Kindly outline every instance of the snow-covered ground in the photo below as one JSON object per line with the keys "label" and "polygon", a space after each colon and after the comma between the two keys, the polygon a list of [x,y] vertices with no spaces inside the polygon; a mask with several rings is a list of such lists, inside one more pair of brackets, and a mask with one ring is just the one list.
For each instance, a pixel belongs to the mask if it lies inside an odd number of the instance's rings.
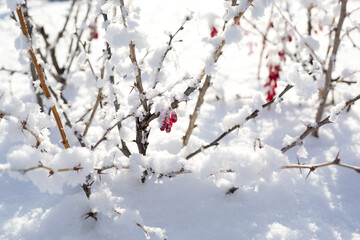
{"label": "snow-covered ground", "polygon": [[[199,76],[205,65],[207,74],[212,73],[212,84],[207,93],[188,146],[182,149],[182,140],[197,99],[196,91],[176,109],[178,120],[173,126],[170,134],[160,131],[158,120],[152,121],[146,158],[136,152],[134,117],[123,122],[122,136],[133,154],[127,159],[117,147],[119,134],[115,128],[95,150],[81,148],[71,129],[65,128],[72,148],[64,151],[54,119],[38,109],[30,75],[0,71],[0,110],[12,114],[0,120],[0,239],[159,239],[360,239],[359,174],[353,170],[334,166],[319,168],[307,177],[308,170],[290,169],[282,170],[281,166],[299,163],[313,164],[333,161],[338,153],[342,163],[360,166],[360,109],[357,103],[337,116],[336,122],[320,127],[320,138],[308,136],[301,147],[297,146],[283,154],[280,150],[288,140],[301,135],[308,122],[314,122],[318,97],[316,89],[323,81],[313,82],[308,75],[297,72],[298,66],[289,59],[282,63],[282,71],[276,92],[280,93],[288,83],[297,85],[283,96],[283,101],[264,109],[260,107],[266,100],[264,84],[268,74],[264,57],[260,81],[256,78],[262,38],[248,22],[241,20],[241,40],[224,46],[222,55],[214,67],[209,63],[213,46],[221,42],[222,35],[210,39],[211,26],[222,29],[226,9],[223,1],[193,0],[136,0],[124,2],[129,8],[129,25],[137,23],[136,32],[126,35],[115,22],[122,20],[114,18],[106,32],[102,27],[103,17],[98,18],[99,38],[92,41],[91,52],[88,56],[98,75],[103,62],[104,37],[113,49],[113,55],[106,71],[115,65],[116,86],[95,81],[83,54],[75,59],[76,64],[67,76],[69,80],[63,92],[69,103],[69,107],[62,103],[76,129],[83,132],[85,122],[74,123],[95,103],[99,85],[104,85],[104,92],[110,100],[113,86],[122,106],[116,117],[120,119],[132,111],[139,100],[132,87],[135,76],[120,78],[125,74],[134,75],[134,68],[131,64],[121,36],[133,36],[136,40],[138,62],[145,60],[141,63],[145,89],[154,96],[154,109],[163,110]],[[11,18],[5,1],[0,0],[0,68],[29,72],[25,53],[19,49],[20,25]],[[53,2],[29,0],[29,12],[36,24],[44,26],[52,42],[63,25],[71,1]],[[359,70],[360,50],[353,47],[351,42],[344,40],[339,51],[334,75]],[[85,141],[88,146],[94,145],[107,129],[114,124],[114,109],[104,105],[97,113]],[[270,11],[270,1],[255,0],[254,6],[245,14],[261,31],[265,30]],[[159,59],[166,49],[170,34],[174,32],[190,17],[173,41],[173,48],[166,57],[157,90],[150,92]],[[360,82],[352,85],[337,84],[335,94],[336,104],[360,93]],[[306,8],[289,0],[294,24],[302,33],[306,31]],[[205,150],[188,160],[184,158],[203,145],[211,142],[236,123],[242,126],[222,139],[219,145]],[[51,177],[46,169],[38,169],[24,173],[14,170],[32,168],[41,164],[57,169],[81,166],[79,171],[56,172]],[[37,149],[32,135],[20,127],[25,119],[43,141]],[[318,55],[325,58],[328,36],[320,32]],[[89,173],[92,195],[87,199],[82,187]],[[95,1],[87,25],[99,12],[103,1]],[[346,28],[355,23],[359,27],[360,13],[353,13],[352,22],[345,20]],[[258,117],[244,123],[243,119],[256,109],[261,109]],[[151,167],[155,174],[149,174],[143,184],[140,180],[145,167]],[[184,172],[170,177],[159,177],[159,173],[178,171],[183,168]],[[63,64],[68,50],[57,48],[57,53]],[[360,6],[360,1],[349,1],[348,9],[355,9]],[[99,174],[93,169],[113,165],[117,167],[108,169]],[[61,87],[49,76],[49,83],[58,92]],[[295,39],[287,43],[290,52],[297,48]],[[228,30],[227,42],[235,41],[237,36]],[[354,40],[359,45],[360,33],[353,33]],[[85,0],[79,15],[84,16],[86,6]],[[357,81],[360,75],[355,73],[350,80]],[[331,112],[332,106],[328,106],[323,116]],[[279,12],[273,17],[281,22]],[[65,40],[59,42],[60,46],[67,46]],[[283,7],[285,1],[274,1]],[[303,46],[301,54],[309,54]],[[238,188],[234,193],[228,193],[234,187]]]}

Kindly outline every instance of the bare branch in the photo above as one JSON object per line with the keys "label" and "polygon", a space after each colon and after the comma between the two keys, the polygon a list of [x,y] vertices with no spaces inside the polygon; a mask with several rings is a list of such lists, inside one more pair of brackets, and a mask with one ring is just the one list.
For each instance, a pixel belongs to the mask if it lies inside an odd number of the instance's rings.
{"label": "bare branch", "polygon": [[[320,94],[320,103],[316,114],[315,121],[315,122],[319,122],[321,119],[325,108],[326,102],[330,88],[332,77],[331,77],[333,70],[335,67],[336,58],[338,49],[341,41],[340,36],[344,20],[345,20],[346,14],[346,10],[347,0],[341,0],[341,9],[339,18],[338,22],[336,26],[335,38],[334,38],[332,54],[331,54],[325,74],[325,84],[323,88],[321,89]],[[318,129],[312,132],[315,137],[318,137]]]}
{"label": "bare branch", "polygon": [[85,137],[87,134],[89,128],[92,123],[93,120],[96,112],[101,100],[102,100],[102,92],[103,88],[101,86],[98,90],[98,92],[96,100],[89,119],[85,126],[85,127],[84,131],[82,135]]}
{"label": "bare branch", "polygon": [[[329,124],[327,123],[332,123],[330,120],[330,115],[328,116],[318,123],[314,125],[308,125],[304,132],[300,135],[300,137],[295,138],[295,140],[290,144],[282,148],[281,151],[284,153],[297,145],[302,144],[302,140],[303,140],[311,133],[317,130],[324,125]],[[358,100],[360,99],[360,95],[357,96],[351,99],[346,102],[344,107],[338,112],[335,114],[338,115],[345,109],[350,105],[354,103]]]}
{"label": "bare branch", "polygon": [[309,172],[306,177],[307,179],[310,174],[310,173],[315,171],[317,168],[330,166],[333,165],[346,168],[352,169],[358,173],[360,174],[360,167],[356,166],[349,165],[347,164],[343,164],[340,162],[341,160],[339,157],[339,153],[341,152],[338,152],[338,153],[334,160],[330,162],[328,162],[317,164],[309,165],[299,164],[282,166],[281,169],[294,169],[292,168],[301,169],[309,169]]}
{"label": "bare branch", "polygon": [[[186,133],[183,138],[183,146],[187,145],[194,128],[196,127],[195,122],[197,118],[200,108],[204,101],[204,98],[205,94],[211,83],[211,75],[206,75],[205,81],[200,91],[197,102],[193,111],[193,115],[190,115],[190,119],[188,127]],[[221,55],[222,54],[222,50],[226,43],[226,42],[227,41],[223,40],[222,41],[217,47],[213,55],[213,63],[216,63]],[[247,7],[236,15],[233,20],[233,25],[234,25],[238,24],[241,18],[247,10],[251,5],[253,1],[254,0],[249,0],[248,3]],[[204,68],[200,77],[198,81],[199,84],[205,75],[205,68]],[[224,30],[225,28],[226,22],[224,25]]]}
{"label": "bare branch", "polygon": [[130,58],[132,63],[134,64],[136,72],[135,75],[136,73],[135,79],[136,77],[136,83],[135,85],[139,92],[140,96],[140,100],[143,107],[146,112],[149,112],[149,107],[148,107],[146,98],[142,83],[141,70],[139,66],[136,58],[135,49],[135,45],[132,41],[129,45],[130,53]]}
{"label": "bare branch", "polygon": [[169,51],[172,50],[172,42],[175,37],[180,31],[184,29],[184,27],[185,23],[191,19],[190,17],[186,17],[185,21],[183,23],[179,28],[174,34],[170,34],[169,36],[170,40],[169,39],[168,45],[160,61],[159,68],[158,66],[155,78],[155,82],[153,88],[154,90],[155,88],[159,82],[158,79],[158,75],[161,70],[165,59]]}
{"label": "bare branch", "polygon": [[[185,157],[188,160],[199,153],[208,148],[219,145],[220,143],[218,142],[230,133],[237,129],[241,127],[241,125],[239,124],[237,124],[223,133],[217,138],[210,143],[206,145],[201,147],[192,153]],[[262,107],[263,109],[274,103],[276,99],[280,100],[281,101],[282,100],[282,96],[294,86],[291,85],[287,85],[284,90],[280,93],[278,97],[273,99],[272,101],[266,102],[268,103],[262,105]],[[258,113],[261,111],[257,109],[250,114],[250,115],[245,118],[245,122],[258,116]]]}
{"label": "bare branch", "polygon": [[[24,35],[28,40],[30,47],[28,51],[28,52],[35,67],[37,73],[39,77],[44,94],[47,99],[51,99],[51,95],[47,86],[43,70],[40,64],[38,64],[38,61],[33,49],[30,36],[27,28],[21,8],[21,6],[19,6],[16,11],[18,16],[21,27],[21,29]],[[58,114],[56,106],[55,105],[51,107],[51,110],[53,114],[57,124],[60,133],[62,138],[62,144],[63,144],[65,148],[70,148],[70,146],[65,133],[59,114]]]}
{"label": "bare branch", "polygon": [[[291,27],[297,34],[300,38],[301,39],[303,39],[303,35],[297,30],[296,26],[293,25],[285,16],[280,8],[274,3],[274,5],[277,9],[279,13],[280,13],[282,17]],[[304,44],[311,53],[321,65],[324,70],[324,63],[311,47],[308,43],[304,41]]]}
{"label": "bare branch", "polygon": [[96,144],[91,146],[91,150],[95,150],[98,145],[102,142],[106,140],[107,140],[107,136],[117,125],[118,127],[119,122],[121,123],[124,120],[128,118],[133,115],[127,115],[126,117],[122,118],[122,119],[114,124],[109,128],[108,128],[101,138],[96,143]]}
{"label": "bare branch", "polygon": [[257,75],[257,79],[260,80],[260,76],[262,63],[264,51],[266,46],[266,42],[268,41],[267,36],[269,31],[271,27],[272,18],[274,5],[272,4],[269,18],[268,23],[266,28],[265,33],[263,33],[258,29],[256,25],[246,18],[244,16],[244,19],[248,22],[262,35],[263,39],[262,44],[262,48],[260,54],[258,68]]}

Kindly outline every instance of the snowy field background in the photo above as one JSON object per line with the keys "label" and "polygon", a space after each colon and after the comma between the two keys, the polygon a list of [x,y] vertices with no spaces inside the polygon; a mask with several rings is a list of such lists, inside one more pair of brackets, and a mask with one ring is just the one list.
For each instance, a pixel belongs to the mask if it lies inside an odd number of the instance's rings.
{"label": "snowy field background", "polygon": [[[321,127],[319,139],[308,135],[302,147],[295,147],[284,154],[280,151],[286,138],[299,136],[306,128],[305,123],[314,121],[318,99],[316,90],[320,83],[310,81],[308,86],[296,76],[297,65],[290,60],[283,62],[277,94],[289,83],[297,85],[284,95],[282,102],[260,111],[259,116],[247,122],[223,139],[218,146],[207,149],[186,161],[186,156],[201,146],[211,142],[240,119],[238,112],[246,116],[264,103],[266,98],[264,85],[268,72],[264,59],[260,81],[256,77],[262,38],[250,24],[241,19],[241,40],[237,41],[233,35],[225,37],[234,42],[225,46],[217,64],[211,70],[213,78],[188,146],[182,149],[182,140],[197,99],[196,91],[176,109],[178,120],[173,126],[170,134],[160,131],[158,120],[151,121],[148,150],[146,158],[137,153],[133,118],[125,121],[122,134],[133,154],[127,159],[116,146],[119,142],[119,134],[115,128],[106,141],[93,151],[81,148],[71,129],[65,128],[72,149],[64,150],[53,117],[38,113],[30,74],[0,72],[0,110],[7,111],[26,119],[41,135],[42,143],[38,149],[32,147],[35,143],[31,135],[21,129],[21,122],[8,117],[0,119],[0,239],[180,239],[360,239],[360,175],[353,170],[331,166],[317,169],[306,178],[308,170],[291,169],[281,170],[281,166],[300,163],[312,164],[333,161],[338,153],[342,163],[360,166],[360,109],[357,103],[337,116],[336,122]],[[211,46],[222,37],[210,38],[211,26],[221,29],[225,12],[224,1],[217,0],[168,0],[133,0],[129,8],[142,36],[137,38],[138,60],[143,58],[144,86],[150,86],[155,67],[169,40],[168,34],[177,30],[188,16],[192,16],[173,41],[173,48],[167,56],[160,79],[159,88],[166,93],[153,101],[160,110],[171,103],[172,97],[180,95],[189,83],[198,77],[211,54]],[[99,84],[91,74],[83,55],[78,57],[63,93],[72,106],[65,107],[73,124],[95,103]],[[0,68],[29,72],[29,67],[16,42],[21,33],[19,25],[12,19],[6,1],[0,0]],[[28,0],[29,12],[35,22],[45,28],[52,42],[63,25],[71,1],[51,2]],[[122,41],[116,38],[116,25],[106,33],[101,27],[103,19],[98,17],[99,38],[92,41],[90,60],[94,65],[96,73],[100,72],[105,39],[116,49],[112,58],[118,75],[125,73],[132,75],[127,52],[121,49]],[[360,51],[344,40],[339,51],[334,75],[360,70]],[[85,140],[89,146],[93,145],[114,122],[115,113],[105,107],[99,110]],[[132,76],[118,80],[115,90],[125,105],[117,116],[126,116],[138,101],[135,90],[131,91],[134,80]],[[271,2],[256,0],[253,7],[244,16],[264,31],[269,17]],[[302,33],[306,33],[306,9],[297,1],[288,1],[290,9],[294,14],[293,22]],[[360,83],[352,85],[336,84],[335,104],[360,93]],[[40,169],[24,173],[10,171],[35,166],[40,162],[56,169],[73,167],[81,164],[82,170],[49,175],[48,171]],[[145,166],[151,167],[158,174],[184,169],[192,172],[177,175],[171,178],[148,175],[144,184],[140,180]],[[328,36],[319,32],[317,53],[322,57],[327,46]],[[92,194],[88,200],[81,186],[92,172]],[[59,57],[64,64],[67,50],[64,40],[56,50]],[[88,24],[96,17],[102,3],[94,1]],[[100,175],[93,169],[115,164],[118,169],[109,169]],[[288,43],[289,52],[296,49],[295,42],[300,40],[293,34],[293,41]],[[348,10],[360,7],[360,1],[348,1]],[[351,17],[359,28],[360,10]],[[360,33],[355,31],[352,39],[359,45]],[[49,85],[60,91],[54,80],[49,78]],[[79,122],[74,127],[83,131],[85,123]],[[253,145],[257,138],[261,140],[262,148]],[[351,81],[358,81],[360,74],[351,75]],[[323,116],[330,114],[333,106],[328,106]],[[96,219],[88,216],[88,212],[97,212]],[[233,187],[239,188],[232,194],[226,194]],[[104,89],[110,89],[109,83],[104,83]],[[85,24],[85,40],[89,30]],[[286,1],[274,1],[281,6]],[[282,22],[278,13],[274,18]],[[347,27],[355,23],[345,22]]]}

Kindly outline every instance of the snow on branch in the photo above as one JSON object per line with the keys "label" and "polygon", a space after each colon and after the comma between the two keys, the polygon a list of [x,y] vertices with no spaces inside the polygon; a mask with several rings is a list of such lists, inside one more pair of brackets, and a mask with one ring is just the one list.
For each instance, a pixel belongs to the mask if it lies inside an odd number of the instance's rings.
{"label": "snow on branch", "polygon": [[356,101],[360,99],[360,95],[357,95],[357,96],[345,102],[344,106],[338,111],[337,111],[323,119],[323,120],[316,124],[308,124],[306,129],[305,130],[300,136],[295,138],[295,140],[290,143],[282,148],[281,151],[284,153],[296,146],[302,144],[302,140],[303,140],[311,133],[317,130],[324,125],[329,124],[327,123],[332,123],[331,119],[335,116],[338,115],[345,109],[349,106],[356,102]]}
{"label": "snow on branch", "polygon": [[237,31],[233,29],[239,22],[241,18],[251,5],[254,0],[250,0],[247,4],[243,10],[243,6],[236,7],[235,13],[237,10],[238,12],[233,18],[234,21],[231,27],[225,28],[227,22],[226,20],[223,29],[225,38],[221,40],[221,41],[216,47],[211,59],[210,58],[210,63],[205,66],[198,81],[199,85],[201,82],[203,77],[206,75],[205,81],[200,90],[198,98],[193,112],[190,116],[189,124],[186,131],[185,135],[183,137],[183,146],[186,146],[188,143],[191,135],[193,131],[196,126],[195,122],[196,122],[200,109],[204,101],[204,97],[207,91],[211,84],[211,77],[212,79],[211,72],[207,71],[208,65],[212,66],[217,62],[222,53],[222,50],[226,43],[231,43],[235,40],[229,35],[238,35]]}
{"label": "snow on branch", "polygon": [[[29,34],[25,21],[24,16],[22,12],[21,5],[19,5],[16,11],[18,16],[21,28],[23,34],[27,39],[29,46],[28,52],[34,65],[39,78],[41,83],[41,86],[44,92],[44,94],[47,99],[51,99],[51,95],[46,83],[43,69],[41,65],[39,64],[36,56],[33,49],[30,35]],[[51,105],[51,110],[53,114],[57,124],[60,133],[62,138],[62,144],[63,144],[65,148],[70,148],[69,142],[68,142],[66,134],[56,107],[55,105]]]}
{"label": "snow on branch", "polygon": [[[204,150],[211,147],[219,145],[220,140],[221,140],[230,133],[239,128],[246,122],[251,119],[253,119],[257,117],[260,111],[259,109],[256,109],[249,115],[245,118],[243,122],[235,125],[224,132],[218,137],[210,143],[201,147],[195,151],[185,157],[188,160]],[[290,85],[287,85],[284,90],[280,93],[278,97],[273,99],[273,100],[266,103],[262,105],[262,109],[263,109],[269,106],[276,101],[282,101],[282,96],[294,86]]]}

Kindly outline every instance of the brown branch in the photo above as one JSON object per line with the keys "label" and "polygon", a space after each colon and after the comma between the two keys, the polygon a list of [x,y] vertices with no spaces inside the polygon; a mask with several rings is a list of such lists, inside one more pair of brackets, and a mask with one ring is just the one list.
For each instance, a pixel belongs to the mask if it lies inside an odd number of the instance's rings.
{"label": "brown branch", "polygon": [[125,28],[127,28],[126,19],[127,16],[125,8],[124,0],[120,0],[120,8],[122,16],[123,23]]}
{"label": "brown branch", "polygon": [[[131,41],[129,45],[130,54],[129,57],[135,68],[135,80],[136,78],[135,86],[139,92],[141,105],[142,105],[145,111],[147,116],[150,115],[150,106],[148,106],[145,91],[144,91],[142,83],[141,70],[139,66],[136,58],[135,49],[135,44]],[[140,153],[145,156],[148,144],[147,139],[150,132],[148,129],[148,122],[146,118],[142,120],[138,117],[135,118],[136,122],[136,143],[138,147],[139,153]]]}
{"label": "brown branch", "polygon": [[132,42],[130,42],[129,47],[130,53],[129,57],[130,57],[132,63],[134,64],[136,73],[135,72],[136,83],[135,85],[139,92],[140,96],[140,101],[143,107],[146,112],[149,112],[149,107],[148,107],[146,98],[142,83],[141,70],[139,66],[136,58],[135,49],[135,44]]}
{"label": "brown branch", "polygon": [[[346,14],[346,10],[347,0],[341,0],[341,9],[339,19],[336,28],[335,36],[333,46],[332,54],[331,54],[325,74],[325,83],[324,87],[320,90],[320,103],[316,114],[315,121],[316,123],[320,121],[322,117],[325,108],[326,102],[330,88],[332,77],[331,77],[333,70],[335,67],[336,58],[339,46],[341,41],[340,36],[344,20],[345,20]],[[318,137],[318,130],[317,128],[314,132],[313,130],[313,136]]]}
{"label": "brown branch", "polygon": [[[327,123],[332,123],[330,120],[330,115],[315,125],[311,126],[312,125],[307,125],[307,127],[303,133],[298,137],[290,144],[282,148],[281,151],[284,153],[297,145],[302,144],[302,140],[303,140],[311,133],[318,130],[318,129],[324,125],[329,124]],[[342,111],[355,102],[360,99],[360,95],[357,96],[351,99],[346,102],[344,107],[338,112],[337,111],[336,115],[339,115]]]}
{"label": "brown branch", "polygon": [[96,112],[101,100],[102,100],[102,92],[103,88],[101,86],[98,90],[98,92],[96,100],[89,119],[85,126],[85,127],[84,131],[82,135],[85,137],[86,136],[90,126],[91,125],[94,118]]}
{"label": "brown branch", "polygon": [[[39,77],[44,94],[47,99],[51,99],[51,95],[47,86],[46,83],[43,70],[41,66],[38,62],[32,46],[31,39],[29,34],[27,28],[21,8],[21,6],[19,6],[16,11],[17,13],[23,34],[27,39],[29,44],[29,48],[28,52],[35,67],[37,73]],[[53,114],[57,124],[60,133],[62,138],[62,144],[63,144],[65,148],[70,148],[70,146],[65,133],[60,117],[58,113],[55,105],[51,107],[51,110]]]}
{"label": "brown branch", "polygon": [[136,223],[137,226],[142,229],[145,235],[146,239],[150,239],[150,237],[149,233],[145,230],[144,225],[143,227],[140,223]]}
{"label": "brown branch", "polygon": [[[126,142],[121,138],[121,129],[122,125],[120,121],[117,124],[117,126],[121,143],[121,149],[117,144],[117,146],[122,153],[127,157],[130,157],[131,153],[128,147],[127,146]],[[114,98],[114,106],[116,113],[118,112],[120,108],[120,103],[119,105],[117,97],[115,93],[116,92],[113,92]],[[112,74],[110,77],[110,83],[113,84],[114,84],[114,77]]]}
{"label": "brown branch", "polygon": [[[221,140],[230,133],[237,129],[241,127],[241,124],[236,124],[238,125],[235,125],[231,128],[224,132],[218,137],[210,143],[206,145],[201,147],[195,151],[190,154],[186,156],[186,160],[188,160],[199,153],[208,148],[219,145],[220,140]],[[266,103],[262,105],[262,109],[263,109],[274,103],[276,99],[282,100],[282,96],[294,86],[290,85],[287,85],[285,89],[280,93],[278,97],[273,99],[273,100]],[[257,117],[260,111],[259,109],[255,109],[251,114],[246,117],[244,123],[251,119],[253,119]]]}
{"label": "brown branch", "polygon": [[330,118],[330,116],[327,117],[321,121],[316,125],[315,126],[307,125],[307,127],[305,131],[300,135],[300,137],[295,140],[290,144],[282,148],[281,151],[284,153],[297,145],[298,145],[302,144],[302,140],[304,140],[309,134],[318,129],[322,126],[326,124],[331,123]]}
{"label": "brown branch", "polygon": [[[48,166],[43,165],[40,161],[39,164],[37,166],[31,167],[24,169],[9,169],[11,171],[16,172],[20,172],[24,174],[25,174],[28,172],[33,171],[39,169],[44,169],[48,171],[49,171],[49,177],[53,175],[57,172],[59,173],[62,172],[76,171],[77,172],[83,169],[80,164],[74,167],[70,168],[64,168],[55,170],[52,168]],[[7,169],[0,169],[0,171],[2,171],[7,170]]]}
{"label": "brown branch", "polygon": [[35,138],[36,142],[35,148],[38,148],[41,143],[40,137],[34,132],[27,127],[26,123],[23,123],[22,126],[23,129],[27,131]]}
{"label": "brown branch", "polygon": [[340,151],[339,151],[334,160],[330,162],[321,163],[319,164],[307,165],[303,164],[287,165],[281,167],[281,169],[294,169],[292,168],[301,169],[309,169],[309,172],[306,177],[307,179],[310,174],[310,173],[315,171],[317,168],[330,166],[333,165],[351,169],[355,170],[356,172],[360,174],[360,167],[350,165],[346,164],[342,164],[340,161],[342,160],[339,157],[339,155]]}
{"label": "brown branch", "polygon": [[[205,81],[201,89],[200,90],[198,98],[192,115],[190,115],[190,119],[188,127],[184,136],[183,137],[183,146],[186,146],[188,144],[189,140],[194,128],[196,127],[195,123],[199,113],[201,107],[204,101],[204,97],[207,91],[207,90],[211,84],[211,75],[206,75]],[[226,41],[222,39],[222,42],[217,47],[213,55],[213,63],[216,63],[221,55],[223,47],[226,45]],[[254,0],[248,0],[248,5],[244,10],[240,12],[235,16],[233,20],[234,20],[233,25],[234,25],[238,24],[241,18],[247,10],[251,5],[253,1]],[[204,68],[200,77],[198,81],[199,84],[205,75],[205,68]],[[225,24],[224,27],[225,29]]]}
{"label": "brown branch", "polygon": [[210,87],[211,75],[207,75],[204,83],[199,93],[198,99],[197,101],[192,115],[189,116],[190,119],[189,122],[188,128],[187,128],[185,136],[183,136],[183,146],[185,146],[187,145],[193,130],[196,127],[195,122],[198,116],[200,109],[200,108],[204,101],[204,97],[208,88]]}

